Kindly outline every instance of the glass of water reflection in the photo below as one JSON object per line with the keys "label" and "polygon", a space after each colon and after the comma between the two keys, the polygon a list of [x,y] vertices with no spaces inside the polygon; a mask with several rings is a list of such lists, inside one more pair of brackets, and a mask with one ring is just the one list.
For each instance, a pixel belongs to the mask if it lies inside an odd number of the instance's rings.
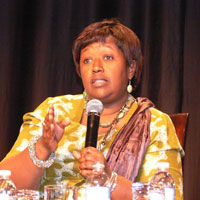
{"label": "glass of water reflection", "polygon": [[77,187],[75,186],[67,186],[63,184],[59,184],[57,185],[48,185],[44,186],[44,200],[77,200]]}
{"label": "glass of water reflection", "polygon": [[39,200],[40,198],[39,191],[35,190],[21,189],[20,190],[16,190],[15,193],[15,195],[10,199],[16,200],[14,199],[21,200]]}

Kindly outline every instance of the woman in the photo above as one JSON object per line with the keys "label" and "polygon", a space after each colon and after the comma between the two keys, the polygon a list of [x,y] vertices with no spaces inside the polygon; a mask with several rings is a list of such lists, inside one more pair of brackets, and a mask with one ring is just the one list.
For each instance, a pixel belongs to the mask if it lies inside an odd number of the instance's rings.
{"label": "woman", "polygon": [[[12,170],[12,178],[18,188],[25,188],[38,189],[42,190],[44,185],[62,181],[68,184],[83,186],[85,181],[85,177],[89,176],[92,172],[92,164],[99,162],[105,165],[105,170],[111,180],[111,199],[132,199],[131,185],[133,181],[148,182],[156,172],[156,164],[161,161],[166,161],[170,163],[170,171],[175,179],[176,187],[176,199],[182,199],[182,179],[181,156],[183,152],[178,140],[172,123],[167,115],[157,110],[149,100],[145,98],[134,99],[129,93],[138,86],[142,70],[142,56],[140,42],[134,32],[114,19],[94,23],[85,28],[75,41],[73,47],[73,56],[77,72],[81,78],[85,89],[84,95],[69,95],[56,97],[46,99],[33,113],[27,113],[24,117],[24,122],[21,128],[19,136],[14,146],[0,165],[0,169],[8,169]],[[101,115],[98,136],[97,148],[90,147],[84,148],[87,119],[87,115],[85,111],[85,106],[90,99],[99,99],[103,104],[104,108]],[[135,83],[131,86],[131,79]]]}

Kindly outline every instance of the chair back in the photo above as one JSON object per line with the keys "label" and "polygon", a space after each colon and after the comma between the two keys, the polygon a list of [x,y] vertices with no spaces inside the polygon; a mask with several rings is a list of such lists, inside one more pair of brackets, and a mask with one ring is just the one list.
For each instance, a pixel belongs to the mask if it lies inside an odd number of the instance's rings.
{"label": "chair back", "polygon": [[187,125],[188,117],[188,113],[175,113],[173,114],[169,114],[170,117],[174,125],[178,139],[179,139],[180,143],[184,149],[185,138]]}

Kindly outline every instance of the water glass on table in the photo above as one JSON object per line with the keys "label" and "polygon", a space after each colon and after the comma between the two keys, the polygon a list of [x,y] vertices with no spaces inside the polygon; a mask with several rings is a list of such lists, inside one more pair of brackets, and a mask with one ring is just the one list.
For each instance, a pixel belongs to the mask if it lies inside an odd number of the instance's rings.
{"label": "water glass on table", "polygon": [[77,187],[75,186],[67,186],[63,184],[59,184],[57,185],[48,185],[44,186],[44,200],[77,200]]}
{"label": "water glass on table", "polygon": [[39,191],[35,190],[23,189],[19,189],[21,190],[15,190],[12,194],[9,199],[14,200],[39,200],[40,198]]}

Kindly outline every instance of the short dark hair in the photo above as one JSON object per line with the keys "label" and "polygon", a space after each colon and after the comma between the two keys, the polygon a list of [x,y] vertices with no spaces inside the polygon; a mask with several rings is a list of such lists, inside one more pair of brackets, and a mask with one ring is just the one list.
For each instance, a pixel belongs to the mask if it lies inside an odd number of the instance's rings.
{"label": "short dark hair", "polygon": [[120,50],[121,50],[125,57],[127,66],[130,66],[134,60],[136,62],[136,66],[133,86],[134,90],[136,89],[140,81],[142,71],[143,63],[143,58],[142,54],[140,41],[136,34],[129,28],[124,25],[117,19],[105,19],[105,20],[98,22],[93,23],[88,26],[82,31],[74,42],[73,45],[72,49],[73,57],[76,68],[77,73],[80,75],[80,58],[81,50],[90,44],[96,42],[106,42],[106,39],[111,35],[114,39],[115,43]]}

